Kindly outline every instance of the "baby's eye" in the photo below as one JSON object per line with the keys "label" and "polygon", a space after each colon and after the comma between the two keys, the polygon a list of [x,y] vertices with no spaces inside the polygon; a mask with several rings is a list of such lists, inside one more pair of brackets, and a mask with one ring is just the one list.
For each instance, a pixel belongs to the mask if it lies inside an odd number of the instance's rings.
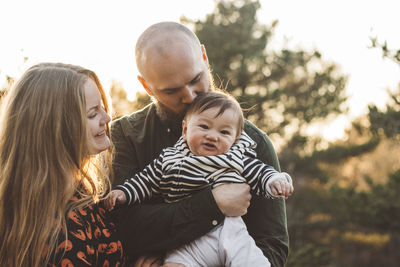
{"label": "baby's eye", "polygon": [[200,124],[199,127],[203,129],[208,129],[208,126],[204,124]]}
{"label": "baby's eye", "polygon": [[220,132],[225,135],[229,135],[231,133],[227,130],[221,130]]}

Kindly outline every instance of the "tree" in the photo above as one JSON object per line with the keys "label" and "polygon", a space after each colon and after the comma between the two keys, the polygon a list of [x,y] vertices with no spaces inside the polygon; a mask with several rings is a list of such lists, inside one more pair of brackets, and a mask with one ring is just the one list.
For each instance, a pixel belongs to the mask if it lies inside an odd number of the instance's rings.
{"label": "tree", "polygon": [[[339,114],[346,111],[344,104],[346,97],[344,93],[347,78],[338,72],[338,67],[333,63],[323,61],[321,55],[318,51],[291,50],[286,48],[276,51],[269,48],[277,21],[273,22],[268,26],[259,23],[257,19],[257,11],[261,4],[257,1],[218,1],[214,13],[206,16],[205,20],[191,21],[187,19],[182,20],[187,23],[192,23],[195,31],[199,38],[206,46],[211,67],[217,79],[221,81],[221,86],[238,98],[245,108],[253,107],[247,115],[256,125],[271,135],[283,137],[288,141],[294,136],[305,136],[306,129],[312,123],[329,118],[334,114]],[[304,146],[304,142],[298,145]]]}
{"label": "tree", "polygon": [[10,76],[6,75],[6,82],[7,82],[5,86],[2,88],[0,88],[0,102],[1,100],[7,93],[8,89],[12,86],[14,82],[14,78],[13,78]]}
{"label": "tree", "polygon": [[[382,111],[378,109],[375,105],[369,105],[369,116],[371,124],[371,130],[376,134],[382,133],[390,138],[398,137],[400,133],[400,82],[396,92],[392,92],[388,91],[391,100],[386,106],[386,110]],[[378,37],[370,37],[371,43],[371,48],[377,48],[381,49],[383,58],[387,58],[398,64],[400,68],[400,50],[390,49],[386,41],[382,43],[378,41]]]}
{"label": "tree", "polygon": [[[328,121],[337,115],[347,111],[345,90],[347,79],[340,71],[335,63],[325,61],[318,50],[308,51],[298,48],[291,50],[287,44],[280,49],[272,49],[274,30],[278,22],[274,21],[269,26],[258,23],[257,12],[260,7],[260,2],[255,0],[241,1],[229,1],[221,0],[216,2],[215,10],[204,19],[193,21],[183,17],[182,21],[192,25],[201,42],[205,44],[211,67],[217,81],[221,83],[220,87],[224,88],[238,99],[243,108],[252,108],[246,113],[246,117],[271,136],[275,143],[280,143],[279,156],[282,168],[294,175],[296,192],[287,202],[287,210],[291,249],[288,266],[332,266],[352,261],[342,247],[351,243],[341,238],[347,233],[338,226],[336,218],[346,218],[349,226],[353,221],[344,216],[347,203],[342,201],[337,209],[331,208],[339,203],[330,193],[332,184],[336,184],[327,165],[333,165],[338,170],[350,158],[354,158],[372,151],[378,146],[380,139],[369,133],[369,129],[360,141],[329,144],[326,149],[318,149],[323,140],[320,136],[308,136],[307,129],[313,124]],[[356,251],[361,251],[360,247],[356,247]]]}
{"label": "tree", "polygon": [[110,92],[112,103],[112,110],[113,114],[112,115],[113,119],[119,118],[124,115],[130,114],[135,111],[141,109],[151,102],[151,98],[145,93],[137,92],[134,100],[129,100],[127,97],[127,92],[123,89],[122,84],[114,80],[113,80],[111,85]]}
{"label": "tree", "polygon": [[[326,207],[325,214],[334,215],[328,220],[335,232],[334,238],[331,238],[331,246],[339,256],[334,262],[339,266],[398,266],[400,257],[397,251],[400,244],[400,205],[398,199],[400,192],[400,169],[385,167],[386,171],[393,170],[384,176],[376,177],[374,172],[366,173],[358,180],[353,180],[353,184],[342,184],[337,180],[333,182],[328,191],[328,201],[333,204]],[[370,145],[364,146],[365,152],[372,151],[376,154],[374,160],[361,157],[362,151],[358,155],[360,163],[364,161],[378,169],[385,168],[379,161],[389,161],[391,157],[398,158],[398,154],[390,154],[398,145],[400,116],[400,86],[397,92],[388,92],[391,98],[385,109],[380,110],[374,105],[369,105],[368,128],[353,122],[353,129],[364,136],[369,136]],[[391,59],[400,66],[399,50],[389,50],[387,42],[379,43],[376,38],[371,38],[373,48],[381,48],[383,57]],[[390,151],[387,147],[378,154],[376,149],[386,144],[391,145]],[[363,184],[362,190],[358,185]]]}

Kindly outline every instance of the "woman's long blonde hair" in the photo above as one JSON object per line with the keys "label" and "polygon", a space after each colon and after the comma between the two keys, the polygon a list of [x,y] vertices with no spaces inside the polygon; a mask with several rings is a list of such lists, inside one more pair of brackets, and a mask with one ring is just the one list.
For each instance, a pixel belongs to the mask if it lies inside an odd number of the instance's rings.
{"label": "woman's long blonde hair", "polygon": [[[29,68],[7,94],[2,105],[0,127],[0,266],[39,266],[46,265],[57,244],[57,238],[66,228],[65,216],[71,208],[93,203],[108,190],[109,182],[106,168],[101,167],[105,161],[104,153],[92,156],[88,155],[86,122],[87,118],[84,85],[88,79],[92,79],[97,85],[101,94],[106,111],[108,112],[108,103],[102,87],[95,73],[78,66],[56,63],[42,63]],[[79,194],[79,201],[70,206],[70,200],[74,194]],[[88,175],[93,166],[97,175]],[[109,136],[108,125],[106,131]]]}

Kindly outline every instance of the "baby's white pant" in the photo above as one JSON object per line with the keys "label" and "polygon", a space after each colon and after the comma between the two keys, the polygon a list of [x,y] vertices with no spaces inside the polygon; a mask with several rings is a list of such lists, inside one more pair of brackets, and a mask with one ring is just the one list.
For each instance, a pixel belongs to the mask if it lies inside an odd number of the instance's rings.
{"label": "baby's white pant", "polygon": [[166,257],[165,262],[172,262],[184,264],[187,267],[207,266],[247,267],[245,266],[254,267],[258,266],[266,267],[270,267],[269,261],[263,254],[261,250],[257,247],[253,238],[249,235],[245,224],[241,217],[226,217],[223,224],[219,225],[207,234],[184,246],[176,250],[169,252]]}

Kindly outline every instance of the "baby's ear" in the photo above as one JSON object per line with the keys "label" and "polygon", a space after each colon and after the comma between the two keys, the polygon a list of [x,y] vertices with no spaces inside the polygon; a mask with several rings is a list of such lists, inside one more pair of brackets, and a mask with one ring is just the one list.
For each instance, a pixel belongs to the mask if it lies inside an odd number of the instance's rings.
{"label": "baby's ear", "polygon": [[182,121],[182,136],[185,141],[186,141],[187,125],[187,123],[185,119]]}
{"label": "baby's ear", "polygon": [[235,139],[235,142],[239,141],[240,138],[242,134],[240,131],[239,135],[238,133]]}

